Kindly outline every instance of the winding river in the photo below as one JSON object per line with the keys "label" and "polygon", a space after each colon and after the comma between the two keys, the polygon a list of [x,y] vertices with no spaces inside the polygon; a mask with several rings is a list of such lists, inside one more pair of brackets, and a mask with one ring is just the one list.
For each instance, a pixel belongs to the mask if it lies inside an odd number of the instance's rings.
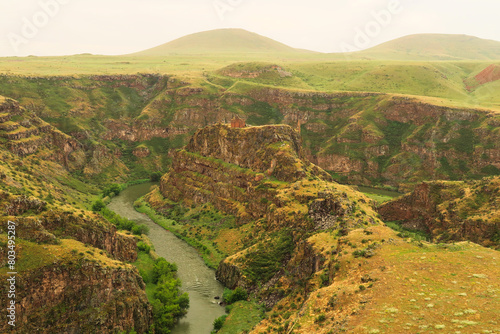
{"label": "winding river", "polygon": [[189,293],[190,307],[187,314],[172,331],[172,334],[209,334],[213,328],[213,321],[225,313],[224,308],[218,305],[215,296],[222,296],[223,287],[215,278],[215,272],[206,266],[202,259],[192,247],[155,223],[147,216],[136,211],[133,207],[134,201],[148,192],[152,184],[148,183],[129,187],[118,196],[114,198],[108,206],[113,211],[122,216],[148,226],[150,230],[149,236],[158,255],[170,262],[176,263],[178,267],[178,276],[182,283],[182,290]]}

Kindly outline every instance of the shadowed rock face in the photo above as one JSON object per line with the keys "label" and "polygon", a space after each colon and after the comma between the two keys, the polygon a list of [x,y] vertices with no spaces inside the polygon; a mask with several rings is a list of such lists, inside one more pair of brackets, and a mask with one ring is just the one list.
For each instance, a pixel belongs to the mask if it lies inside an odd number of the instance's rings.
{"label": "shadowed rock face", "polygon": [[487,246],[498,248],[500,244],[500,196],[499,192],[500,178],[487,178],[480,181],[458,182],[427,182],[416,186],[413,192],[385,204],[379,208],[379,212],[385,221],[400,221],[404,227],[429,233],[437,241],[458,241],[469,240]]}
{"label": "shadowed rock face", "polygon": [[430,191],[431,185],[428,183],[424,183],[415,187],[414,191],[397,200],[392,201],[381,206],[378,211],[381,214],[385,221],[404,221],[404,227],[421,230],[428,232],[427,227],[425,222],[432,220],[437,213],[437,203],[432,200]]}

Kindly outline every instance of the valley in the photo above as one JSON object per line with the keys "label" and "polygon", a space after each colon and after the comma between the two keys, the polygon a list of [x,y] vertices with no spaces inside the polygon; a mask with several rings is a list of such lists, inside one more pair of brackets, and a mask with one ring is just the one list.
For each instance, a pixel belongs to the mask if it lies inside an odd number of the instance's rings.
{"label": "valley", "polygon": [[[500,333],[500,287],[498,253],[500,246],[500,75],[500,43],[462,35],[413,35],[352,54],[329,54],[296,49],[242,29],[222,29],[188,36],[143,52],[120,56],[79,55],[58,57],[0,57],[0,225],[0,278],[8,278],[8,224],[17,222],[17,309],[19,333],[210,333],[231,334],[250,333]],[[0,288],[0,302],[7,303],[7,285]]]}
{"label": "valley", "polygon": [[215,278],[215,272],[207,267],[194,248],[188,247],[186,243],[154,223],[145,216],[134,210],[134,201],[149,192],[151,184],[136,185],[126,189],[118,196],[114,198],[109,205],[110,209],[124,217],[146,224],[150,229],[150,238],[156,253],[171,263],[176,263],[178,267],[178,275],[182,283],[182,290],[189,293],[190,307],[187,314],[172,331],[173,334],[182,334],[210,333],[214,319],[224,314],[224,308],[218,305],[219,300],[213,298],[222,296],[223,286]]}

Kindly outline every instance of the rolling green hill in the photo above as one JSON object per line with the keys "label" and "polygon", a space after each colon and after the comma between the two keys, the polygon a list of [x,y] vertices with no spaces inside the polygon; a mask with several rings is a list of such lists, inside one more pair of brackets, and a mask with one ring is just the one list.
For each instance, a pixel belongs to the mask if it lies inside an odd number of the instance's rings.
{"label": "rolling green hill", "polygon": [[[332,61],[304,61],[272,63],[266,62],[240,62],[232,64],[214,72],[207,78],[212,82],[221,84],[228,88],[236,82],[250,82],[254,84],[328,92],[346,91],[400,94],[419,96],[431,102],[442,105],[464,107],[462,106],[500,109],[500,99],[497,94],[499,81],[496,76],[495,68],[500,68],[498,62],[494,63],[483,61],[390,61],[375,60],[369,61],[353,59],[349,61],[342,60]],[[481,78],[480,83],[475,77]]]}
{"label": "rolling green hill", "polygon": [[[500,42],[466,35],[440,34],[416,34],[399,38],[362,51],[347,54],[354,59],[404,60],[495,60],[500,59]],[[327,54],[294,48],[266,37],[241,29],[218,29],[188,35],[159,46],[133,54],[135,56],[161,56],[177,54],[184,54],[188,55],[199,54],[211,55],[247,53],[258,54],[288,54],[295,56],[301,54],[323,58],[329,58],[334,59],[345,56],[346,54]]]}
{"label": "rolling green hill", "polygon": [[314,53],[311,51],[296,49],[266,37],[241,29],[217,29],[188,35],[162,45],[134,54],[140,56],[163,56],[171,54],[206,54],[239,53]]}
{"label": "rolling green hill", "polygon": [[500,59],[500,41],[488,40],[466,35],[438,34],[415,34],[396,39],[379,45],[366,50],[351,54],[353,56],[357,58],[385,59],[404,60],[461,60],[465,59],[476,60],[491,60]]}

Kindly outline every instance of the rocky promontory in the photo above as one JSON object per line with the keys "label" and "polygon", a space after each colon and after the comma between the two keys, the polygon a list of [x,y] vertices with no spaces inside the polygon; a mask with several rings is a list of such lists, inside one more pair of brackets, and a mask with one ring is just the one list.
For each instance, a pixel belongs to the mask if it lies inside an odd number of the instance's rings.
{"label": "rocky promontory", "polygon": [[[234,218],[237,229],[246,230],[257,238],[248,239],[243,250],[232,254],[218,265],[217,278],[231,288],[244,287],[259,294],[265,291],[284,275],[285,269],[297,274],[306,273],[308,277],[321,268],[318,262],[310,263],[317,255],[304,239],[310,233],[332,230],[347,233],[351,229],[381,224],[366,197],[347,187],[333,182],[330,175],[307,160],[303,150],[299,132],[287,125],[278,125],[235,128],[220,123],[198,130],[185,148],[172,153],[172,170],[161,179],[159,190],[148,195],[150,205],[160,212],[170,212],[174,207],[190,208],[210,205],[223,214]],[[252,261],[261,256],[272,258],[265,275],[257,275],[259,270]],[[263,297],[270,306],[281,298],[271,292],[272,297]],[[296,271],[297,266],[304,269]],[[258,289],[258,284],[265,285]],[[212,228],[219,229],[216,224]]]}

